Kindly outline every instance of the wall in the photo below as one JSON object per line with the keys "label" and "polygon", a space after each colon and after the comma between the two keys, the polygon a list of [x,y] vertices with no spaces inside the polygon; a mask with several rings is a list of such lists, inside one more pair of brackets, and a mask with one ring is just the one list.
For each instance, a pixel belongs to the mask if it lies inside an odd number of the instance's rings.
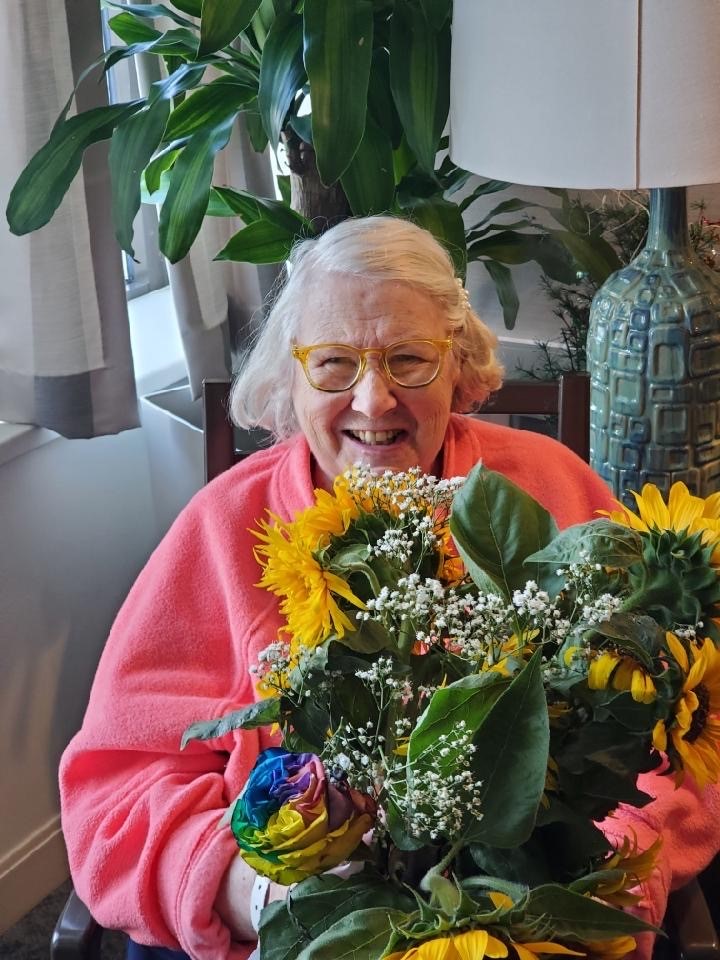
{"label": "wall", "polygon": [[112,437],[72,441],[56,438],[0,465],[0,611],[0,729],[4,732],[0,742],[0,932],[68,876],[59,829],[56,765],[64,746],[80,724],[94,671],[112,620],[129,587],[151,550],[154,525],[146,451],[141,429]]}

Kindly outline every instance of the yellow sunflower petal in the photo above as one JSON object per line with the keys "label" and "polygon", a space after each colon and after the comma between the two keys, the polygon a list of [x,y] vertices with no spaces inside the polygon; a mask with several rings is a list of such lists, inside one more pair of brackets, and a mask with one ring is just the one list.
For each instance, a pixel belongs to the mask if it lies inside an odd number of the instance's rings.
{"label": "yellow sunflower petal", "polygon": [[646,523],[649,528],[656,528],[662,530],[670,528],[670,514],[657,486],[653,484],[645,484],[640,494],[633,492],[641,519]]}

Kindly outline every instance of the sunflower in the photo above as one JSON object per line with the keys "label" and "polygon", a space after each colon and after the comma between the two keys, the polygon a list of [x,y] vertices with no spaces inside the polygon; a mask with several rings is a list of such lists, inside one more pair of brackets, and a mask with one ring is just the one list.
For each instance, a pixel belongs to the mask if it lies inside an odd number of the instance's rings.
{"label": "sunflower", "polygon": [[606,881],[601,880],[593,893],[609,904],[622,908],[636,905],[642,898],[642,894],[630,891],[649,878],[655,868],[656,860],[663,840],[659,837],[646,851],[638,851],[637,836],[631,838],[626,836],[621,843],[601,866],[602,871],[623,871],[620,878]]}
{"label": "sunflower", "polygon": [[318,645],[334,632],[340,638],[356,627],[335,600],[335,596],[341,597],[359,609],[364,609],[364,602],[355,595],[346,581],[322,567],[313,554],[313,550],[302,536],[302,529],[293,524],[284,523],[278,516],[270,515],[274,525],[262,520],[259,531],[252,531],[262,544],[255,548],[255,557],[264,568],[258,585],[283,598],[280,604],[280,611],[286,617],[287,631],[295,642],[301,642],[306,648]]}
{"label": "sunflower", "polygon": [[703,545],[713,547],[713,564],[720,567],[720,494],[713,494],[705,499],[692,495],[684,483],[676,481],[671,488],[666,505],[659,490],[655,484],[645,484],[640,494],[633,491],[639,514],[633,513],[629,508],[617,501],[618,511],[598,511],[614,522],[644,533],[667,530],[690,535],[701,532]]}
{"label": "sunflower", "polygon": [[636,702],[648,704],[656,699],[656,689],[653,679],[637,661],[630,656],[606,649],[593,658],[588,669],[588,685],[591,690],[606,690],[609,686],[618,691],[629,691]]}
{"label": "sunflower", "polygon": [[500,940],[492,936],[483,928],[455,933],[451,933],[447,936],[424,941],[404,951],[395,952],[386,956],[382,960],[481,960],[485,957],[494,958],[504,958],[508,956],[508,947]]}
{"label": "sunflower", "polygon": [[680,697],[674,705],[674,717],[668,722],[659,719],[653,730],[653,744],[658,750],[669,753],[674,765],[680,768],[676,776],[677,782],[681,784],[685,769],[689,771],[700,788],[720,778],[720,652],[709,638],[701,644],[691,643],[688,650],[673,633],[667,632],[666,637],[667,648],[685,675]]}
{"label": "sunflower", "polygon": [[358,505],[347,489],[347,482],[342,476],[336,479],[332,493],[319,489],[315,490],[315,503],[296,515],[294,524],[301,539],[316,550],[326,546],[332,536],[340,536],[346,533],[352,521],[356,519],[360,512]]}
{"label": "sunflower", "polygon": [[587,954],[592,960],[618,960],[636,949],[637,943],[634,937],[626,935],[603,940],[589,941],[584,941],[583,946],[586,948]]}

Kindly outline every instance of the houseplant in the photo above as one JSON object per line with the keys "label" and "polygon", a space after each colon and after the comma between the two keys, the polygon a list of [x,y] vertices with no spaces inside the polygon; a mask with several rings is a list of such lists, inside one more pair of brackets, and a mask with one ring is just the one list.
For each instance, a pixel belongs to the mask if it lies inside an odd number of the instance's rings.
{"label": "houseplant", "polygon": [[[159,240],[162,251],[174,262],[186,255],[206,215],[239,217],[244,224],[217,257],[259,263],[283,261],[296,237],[314,233],[340,217],[388,211],[408,216],[428,228],[449,248],[461,277],[469,260],[482,262],[496,287],[507,327],[514,325],[519,303],[509,267],[534,259],[554,279],[570,281],[576,272],[565,241],[577,261],[593,255],[592,242],[572,236],[564,225],[550,234],[523,213],[514,222],[505,220],[530,206],[517,198],[501,202],[474,223],[468,211],[475,200],[505,189],[503,181],[483,182],[457,200],[470,175],[443,156],[443,131],[448,113],[451,0],[175,0],[171,3],[129,4],[102,0],[113,14],[108,23],[121,44],[110,48],[93,67],[107,71],[124,58],[153,55],[163,63],[163,75],[144,97],[67,117],[72,97],[44,145],[25,167],[12,192],[6,213],[12,230],[19,235],[39,228],[51,218],[80,166],[86,147],[109,138],[115,231],[121,247],[132,255],[132,224],[143,196],[161,204]],[[243,113],[255,149],[284,147],[291,170],[292,188],[288,199],[276,200],[212,185],[214,156],[225,147],[238,116]]]}

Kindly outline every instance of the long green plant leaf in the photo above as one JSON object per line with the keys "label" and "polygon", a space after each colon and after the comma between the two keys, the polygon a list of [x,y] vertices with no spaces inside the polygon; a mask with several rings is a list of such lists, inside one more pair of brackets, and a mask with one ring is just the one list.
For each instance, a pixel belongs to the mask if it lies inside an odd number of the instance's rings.
{"label": "long green plant leaf", "polygon": [[549,230],[548,233],[566,248],[572,255],[581,268],[588,273],[596,284],[601,285],[613,271],[620,270],[623,265],[614,249],[601,237],[594,237],[578,234],[568,230]]}
{"label": "long green plant leaf", "polygon": [[633,915],[556,884],[548,884],[530,891],[525,914],[529,920],[536,919],[548,925],[556,937],[576,937],[583,940],[597,939],[602,940],[656,929],[652,925]]}
{"label": "long green plant leaf", "polygon": [[302,56],[302,17],[292,14],[275,18],[265,43],[261,62],[258,99],[258,106],[264,129],[272,149],[277,149],[287,112],[305,78],[305,69]]}
{"label": "long green plant leaf", "polygon": [[110,29],[126,44],[153,42],[162,36],[162,32],[155,29],[146,20],[128,12],[123,12],[111,18],[108,22]]}
{"label": "long green plant leaf", "polygon": [[215,126],[237,115],[243,106],[253,101],[257,95],[257,88],[230,77],[220,77],[192,93],[171,112],[164,139],[169,141],[192,135],[200,129]]}
{"label": "long green plant leaf", "polygon": [[447,119],[449,102],[450,29],[447,23],[439,32],[432,28],[422,11],[405,0],[396,0],[392,22],[390,53],[390,73],[393,96],[409,144],[422,168],[429,173],[433,172],[440,138]]}
{"label": "long green plant leaf", "polygon": [[177,11],[161,3],[145,4],[126,4],[117,0],[102,0],[102,7],[116,8],[124,12],[129,12],[139,17],[153,19],[164,18],[168,18],[182,26],[193,28],[195,24],[178,14]]}
{"label": "long green plant leaf", "polygon": [[209,130],[201,130],[192,137],[175,162],[172,172],[170,186],[160,214],[159,233],[160,248],[172,263],[182,259],[188,252],[201,226],[208,204],[215,155],[228,143],[233,121],[228,120]]}
{"label": "long green plant leaf", "polygon": [[465,197],[460,203],[460,209],[463,212],[479,197],[504,190],[510,185],[507,181],[489,180],[475,187],[472,192]]}
{"label": "long green plant leaf", "polygon": [[481,261],[493,281],[503,313],[504,326],[510,330],[514,328],[519,308],[519,299],[510,269],[506,266],[493,260],[485,260]]}
{"label": "long green plant leaf", "polygon": [[390,80],[389,54],[386,48],[378,48],[377,43],[373,52],[368,88],[368,96],[367,103],[368,113],[390,138],[393,149],[397,149],[402,141],[403,129],[392,95]]}
{"label": "long green plant leaf", "polygon": [[478,465],[470,473],[465,483],[453,500],[450,528],[457,547],[471,574],[478,569],[491,578],[506,597],[511,597],[514,590],[522,588],[529,579],[538,579],[535,565],[525,565],[525,558],[546,546],[559,532],[551,515],[534,499],[500,474]]}
{"label": "long green plant leaf", "polygon": [[542,651],[538,650],[492,707],[473,740],[477,749],[469,762],[477,783],[482,782],[482,818],[473,822],[468,829],[468,839],[503,848],[517,847],[529,838],[534,827],[545,784],[550,737],[548,713],[542,674]]}
{"label": "long green plant leaf", "polygon": [[55,125],[47,143],[34,155],[17,180],[11,192],[6,213],[11,232],[20,235],[39,229],[51,219],[80,167],[84,150],[92,144],[109,138],[117,125],[139,111],[144,105],[143,99],[132,102],[94,108]]}
{"label": "long green plant leaf", "polygon": [[402,205],[403,213],[419,225],[430,231],[441,244],[445,247],[452,258],[457,276],[465,281],[467,259],[464,224],[458,206],[450,201],[445,200],[440,194],[429,197],[419,197],[411,201],[405,200]]}
{"label": "long green plant leaf", "polygon": [[193,740],[203,741],[222,737],[233,731],[241,729],[252,729],[270,725],[279,721],[281,716],[280,709],[281,702],[279,698],[266,698],[213,720],[205,721],[199,721],[190,725],[183,734],[180,747],[184,749]]}
{"label": "long green plant leaf", "polygon": [[373,960],[383,955],[393,930],[393,924],[406,919],[407,913],[380,906],[358,910],[347,914],[318,936],[298,954],[296,960]]}
{"label": "long green plant leaf", "polygon": [[170,0],[173,6],[185,13],[194,17],[201,17],[202,0]]}
{"label": "long green plant leaf", "polygon": [[203,0],[201,18],[201,37],[199,51],[199,56],[205,56],[230,44],[250,23],[252,18],[260,4],[260,0]]}
{"label": "long green plant leaf", "polygon": [[255,196],[243,191],[238,191],[231,188],[217,187],[212,190],[211,201],[214,205],[213,216],[238,216],[247,224],[262,220],[272,223],[296,234],[302,232],[312,233],[312,229],[309,221],[283,201]]}
{"label": "long green plant leaf", "polygon": [[373,43],[373,3],[369,0],[305,0],[303,22],[305,64],[310,85],[312,108],[312,133],[318,171],[323,184],[329,185],[337,181],[348,167],[360,144],[366,126],[367,98]]}
{"label": "long green plant leaf", "polygon": [[420,4],[425,14],[427,21],[435,30],[439,30],[449,17],[452,9],[452,0],[420,0]]}
{"label": "long green plant leaf", "polygon": [[281,262],[287,259],[293,244],[301,234],[290,230],[268,220],[259,220],[248,225],[233,236],[214,259],[227,260],[260,264]]}
{"label": "long green plant leaf", "polygon": [[353,159],[341,178],[341,184],[354,215],[361,216],[381,213],[391,208],[395,191],[393,168],[392,146],[389,135],[368,115],[364,134]]}

